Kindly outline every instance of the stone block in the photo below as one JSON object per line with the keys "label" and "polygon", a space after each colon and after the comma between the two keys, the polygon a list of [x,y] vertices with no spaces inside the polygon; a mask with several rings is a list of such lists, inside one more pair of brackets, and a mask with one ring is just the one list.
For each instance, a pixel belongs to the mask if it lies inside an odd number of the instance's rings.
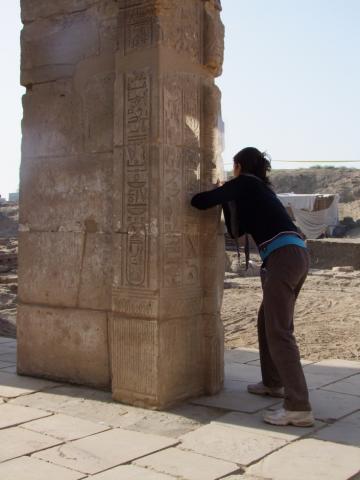
{"label": "stone block", "polygon": [[80,273],[82,261],[82,254],[84,246],[85,234],[68,232],[22,232],[19,238],[19,302],[24,303],[31,303],[69,307],[75,307],[78,302],[78,295],[80,284]]}
{"label": "stone block", "polygon": [[[83,90],[81,93],[83,106],[84,122],[85,151],[91,153],[96,152],[113,151],[113,136],[114,108],[114,84],[115,76],[112,68],[111,71],[100,72],[88,78]],[[110,64],[111,68],[114,65]]]}
{"label": "stone block", "polygon": [[18,372],[22,374],[59,379],[64,379],[76,383],[81,383],[109,389],[110,383],[109,358],[107,331],[107,314],[97,311],[39,307],[24,305],[20,305],[18,312],[17,330],[18,340]]}
{"label": "stone block", "polygon": [[80,285],[78,299],[78,306],[82,309],[111,310],[112,254],[112,236],[107,234],[87,234],[84,249],[84,253],[82,269],[80,273]]}
{"label": "stone block", "polygon": [[39,460],[32,457],[24,456],[0,464],[0,478],[3,480],[49,480],[50,478],[53,480],[79,480],[83,478],[83,474]]}
{"label": "stone block", "polygon": [[[54,387],[58,384],[49,381],[33,378],[24,377],[8,373],[7,373],[2,370],[0,373],[0,397],[11,398],[17,397],[22,395],[26,395],[50,388]],[[35,404],[33,408],[36,408]]]}
{"label": "stone block", "polygon": [[23,158],[21,169],[21,204],[19,222],[22,228],[38,231],[59,232],[78,232],[87,231],[91,233],[111,233],[112,228],[111,209],[112,196],[110,187],[112,179],[112,154],[98,154],[72,157],[32,158]]}
{"label": "stone block", "polygon": [[12,405],[8,403],[0,406],[0,429],[6,428],[19,425],[30,421],[51,415],[50,413],[46,412],[36,409],[28,408],[20,406]]}
{"label": "stone block", "polygon": [[180,438],[182,448],[208,456],[240,464],[245,466],[258,460],[264,456],[286,445],[287,441],[286,439],[262,435],[255,430],[245,430],[240,427],[230,427],[221,425],[218,423],[202,427],[193,432],[186,434]]}
{"label": "stone block", "polygon": [[92,477],[95,480],[140,480],[175,480],[175,477],[164,474],[160,474],[156,472],[146,469],[138,467],[134,465],[126,465],[111,469],[105,472],[97,474]]}
{"label": "stone block", "polygon": [[141,406],[146,404],[162,408],[173,402],[182,400],[188,396],[197,396],[204,388],[204,380],[202,338],[203,331],[201,317],[175,319],[159,322],[147,319],[127,319],[117,314],[113,314],[110,323],[111,357],[113,375],[112,380],[113,397],[117,400]]}
{"label": "stone block", "polygon": [[21,18],[24,23],[31,22],[39,18],[45,18],[54,15],[62,15],[77,12],[85,9],[98,2],[98,0],[62,0],[61,3],[57,2],[50,2],[47,0],[21,0]]}
{"label": "stone block", "polygon": [[177,443],[176,441],[163,437],[124,430],[116,429],[111,430],[74,441],[68,444],[46,450],[35,454],[35,457],[41,459],[78,471],[89,474],[94,474],[114,467],[123,463],[127,463],[137,458],[171,446]]}
{"label": "stone block", "polygon": [[140,230],[142,227],[138,224],[135,230],[131,230],[127,233],[115,233],[113,236],[113,273],[112,310],[130,317],[139,317],[156,318],[159,314],[159,290],[158,265],[159,261],[158,244],[156,237],[147,234]]}
{"label": "stone block", "polygon": [[[172,54],[178,54],[186,58],[188,63],[193,64],[197,64],[202,63],[202,37],[201,33],[203,10],[202,2],[186,1],[179,3],[175,1],[171,8],[163,8],[160,13],[159,19],[161,31],[161,43],[165,46],[172,50]],[[174,18],[177,18],[176,27],[174,29]]]}
{"label": "stone block", "polygon": [[14,427],[0,430],[0,441],[1,445],[0,456],[0,462],[1,462],[32,453],[59,444],[59,441],[53,438],[33,432],[28,431],[19,427]]}
{"label": "stone block", "polygon": [[[21,426],[28,430],[44,434],[58,439],[62,441],[69,441],[92,435],[96,433],[99,433],[109,429],[109,427],[84,420],[61,414],[56,414],[46,418],[29,422]],[[12,408],[24,408],[24,410],[33,410],[28,408],[12,406]],[[44,411],[43,417],[47,414]]]}
{"label": "stone block", "polygon": [[21,64],[21,83],[25,86],[36,83],[52,81],[73,75],[77,63],[89,57],[99,55],[100,50],[98,26],[96,18],[83,12],[79,12],[68,16],[57,16],[52,18],[38,19],[30,23],[25,24],[21,36],[22,59]]}
{"label": "stone block", "polygon": [[238,471],[239,467],[234,463],[216,459],[190,452],[186,452],[176,448],[170,448],[160,452],[135,461],[136,465],[150,469],[160,473],[171,475],[184,480],[217,480],[231,473]]}
{"label": "stone block", "polygon": [[22,125],[22,157],[34,157],[43,156],[47,157],[76,155],[83,152],[83,139],[84,135],[82,119],[82,108],[80,95],[74,91],[72,80],[59,80],[54,82],[36,85],[28,89],[23,98],[23,105],[24,113]]}
{"label": "stone block", "polygon": [[223,388],[224,382],[224,328],[219,314],[211,315],[203,315],[204,327],[204,338],[205,344],[204,348],[205,382],[205,394],[210,395],[216,394]]}
{"label": "stone block", "polygon": [[355,447],[342,445],[341,444],[312,439],[304,439],[297,442],[293,443],[265,458],[248,469],[247,473],[275,480],[287,480],[291,478],[293,480],[317,480],[321,479],[332,480],[346,480],[350,478],[358,472],[360,464],[359,459],[359,449]]}
{"label": "stone block", "polygon": [[337,266],[345,266],[352,265],[356,270],[360,269],[360,242],[356,239],[345,239],[347,238],[336,239],[309,240],[307,241],[307,245],[310,255],[313,268],[322,269],[328,269]]}
{"label": "stone block", "polygon": [[[19,302],[60,307],[78,307],[102,310],[109,310],[111,301],[111,256],[112,240],[111,235],[98,233],[78,232],[21,232],[19,239]],[[90,220],[86,222],[88,229],[95,228],[96,222]]]}
{"label": "stone block", "polygon": [[219,15],[219,9],[221,9],[220,2],[207,1],[205,4],[204,49],[204,65],[216,76],[221,75],[224,55],[224,26]]}

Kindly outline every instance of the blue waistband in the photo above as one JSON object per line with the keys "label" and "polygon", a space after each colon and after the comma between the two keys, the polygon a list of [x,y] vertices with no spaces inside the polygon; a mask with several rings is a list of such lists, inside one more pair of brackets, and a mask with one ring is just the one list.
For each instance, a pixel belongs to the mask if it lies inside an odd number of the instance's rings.
{"label": "blue waistband", "polygon": [[305,241],[296,235],[287,234],[279,236],[259,250],[260,256],[263,261],[275,250],[287,245],[296,245],[303,248],[307,248],[306,247]]}

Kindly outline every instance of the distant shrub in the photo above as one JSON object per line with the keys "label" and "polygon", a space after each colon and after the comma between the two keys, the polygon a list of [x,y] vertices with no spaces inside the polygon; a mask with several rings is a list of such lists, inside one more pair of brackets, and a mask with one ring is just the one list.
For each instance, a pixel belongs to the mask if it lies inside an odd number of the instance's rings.
{"label": "distant shrub", "polygon": [[336,169],[345,168],[343,167],[337,167],[333,165],[313,165],[315,166],[311,166],[310,169]]}

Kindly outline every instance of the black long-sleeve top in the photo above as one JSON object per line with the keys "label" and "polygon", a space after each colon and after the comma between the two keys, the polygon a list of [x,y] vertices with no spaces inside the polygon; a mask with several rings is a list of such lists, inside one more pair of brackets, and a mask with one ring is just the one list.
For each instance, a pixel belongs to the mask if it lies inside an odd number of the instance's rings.
{"label": "black long-sleeve top", "polygon": [[245,233],[250,234],[258,246],[270,240],[281,232],[298,232],[297,228],[292,221],[285,208],[277,197],[273,190],[269,187],[260,179],[251,175],[242,174],[237,177],[227,182],[223,185],[210,191],[203,192],[195,195],[191,201],[191,205],[199,209],[207,209],[222,204],[227,228],[231,236],[237,237]]}

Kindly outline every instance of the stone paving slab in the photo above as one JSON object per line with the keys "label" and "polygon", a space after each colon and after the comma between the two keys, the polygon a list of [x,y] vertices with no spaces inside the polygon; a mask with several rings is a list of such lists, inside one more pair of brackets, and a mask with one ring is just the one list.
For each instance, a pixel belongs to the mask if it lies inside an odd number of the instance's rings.
{"label": "stone paving slab", "polygon": [[7,398],[13,398],[18,396],[25,395],[60,385],[57,383],[45,380],[22,376],[15,375],[4,371],[0,369],[0,396]]}
{"label": "stone paving slab", "polygon": [[89,474],[94,474],[121,464],[126,463],[143,456],[174,445],[178,442],[165,437],[158,436],[120,429],[114,429],[74,441],[70,443],[36,453],[34,457],[81,472]]}
{"label": "stone paving slab", "polygon": [[0,351],[4,348],[11,348],[16,350],[17,346],[17,341],[14,339],[8,339],[7,342],[1,343],[0,341]]}
{"label": "stone paving slab", "polygon": [[259,382],[261,379],[261,368],[253,365],[234,363],[230,363],[225,365],[225,377],[229,380],[237,380],[242,382],[255,383]]}
{"label": "stone paving slab", "polygon": [[16,363],[12,362],[4,362],[0,360],[0,369],[6,368],[13,365],[16,365]]}
{"label": "stone paving slab", "polygon": [[121,427],[131,430],[165,436],[173,438],[177,438],[202,426],[223,415],[223,411],[216,408],[205,407],[198,405],[184,404],[176,407],[168,411],[154,411],[137,408],[128,407],[128,413],[122,416],[119,422]]}
{"label": "stone paving slab", "polygon": [[[56,414],[49,417],[30,422],[22,426],[25,429],[48,435],[60,440],[65,441],[75,440],[84,437],[105,431],[109,429],[109,427],[73,417],[68,416],[61,414]],[[13,408],[22,408],[26,409],[26,407],[18,407],[14,406]],[[1,406],[0,408],[0,416],[1,414]],[[32,410],[29,407],[28,410]]]}
{"label": "stone paving slab", "polygon": [[25,455],[44,449],[52,447],[60,443],[59,441],[51,437],[37,433],[28,431],[19,427],[14,427],[0,430],[0,462],[1,462]]}
{"label": "stone paving slab", "polygon": [[[360,447],[360,411],[359,411],[351,415],[340,420],[334,424],[327,427],[318,432],[314,436],[318,439]],[[360,458],[360,448],[359,450],[359,460]]]}
{"label": "stone paving slab", "polygon": [[112,401],[111,393],[88,388],[65,385],[54,388],[47,391],[37,393],[12,400],[11,403],[21,405],[33,407],[58,413],[62,413],[71,416],[115,427],[122,426],[121,421],[121,417],[128,412],[128,407]]}
{"label": "stone paving slab", "polygon": [[263,477],[256,476],[244,474],[245,475],[235,475],[227,476],[225,480],[273,480],[268,477],[267,478]]}
{"label": "stone paving slab", "polygon": [[360,457],[358,448],[341,444],[312,439],[304,439],[287,446],[262,460],[248,469],[247,473],[257,475],[261,477],[268,477],[275,480],[348,480],[360,470]]}
{"label": "stone paving slab", "polygon": [[267,408],[277,404],[279,400],[275,398],[252,395],[246,392],[226,389],[215,395],[201,397],[192,401],[193,404],[215,407],[226,410],[234,411],[238,411],[246,413],[253,413],[265,408]]}
{"label": "stone paving slab", "polygon": [[91,476],[91,479],[98,480],[174,480],[177,478],[175,477],[153,471],[133,465],[127,465],[114,468],[105,472]]}
{"label": "stone paving slab", "polygon": [[84,478],[83,474],[69,470],[65,468],[42,461],[32,457],[20,457],[0,464],[0,476],[1,480],[78,480]]}
{"label": "stone paving slab", "polygon": [[[301,359],[301,362],[302,366],[309,365],[315,363],[315,361],[308,360],[304,359]],[[260,368],[260,359],[252,361],[249,362],[245,362],[247,363],[247,365],[259,366]]]}
{"label": "stone paving slab", "polygon": [[315,431],[326,426],[327,424],[317,421],[313,427],[300,427],[288,426],[284,427],[271,425],[264,422],[262,417],[264,413],[260,412],[255,414],[245,414],[237,412],[231,412],[212,422],[212,425],[216,425],[239,428],[245,432],[254,433],[261,435],[282,439],[288,441],[296,440],[306,435],[310,435]]}
{"label": "stone paving slab", "polygon": [[217,423],[205,426],[193,432],[181,437],[181,448],[212,457],[232,462],[246,466],[260,459],[266,455],[286,445],[288,441],[283,439],[260,434],[256,430],[244,429],[240,427],[234,427],[224,426]]}
{"label": "stone paving slab", "polygon": [[[281,399],[254,396],[247,393],[247,384],[260,380],[257,350],[241,349],[226,351],[227,373],[224,390],[218,395],[198,399],[165,412],[149,411],[112,402],[111,393],[10,374],[16,370],[15,362],[2,361],[8,355],[14,358],[16,344],[14,340],[0,337],[0,430],[0,480],[78,480],[86,478],[98,480],[174,480],[211,480],[225,478],[229,480],[305,480],[338,480],[352,478],[360,468],[359,442],[360,434],[360,362],[335,360],[303,363],[311,391],[310,395],[316,418],[333,423],[328,425],[318,421],[314,428],[276,427],[263,423],[261,409],[276,408],[281,405]],[[247,461],[252,455],[257,456],[254,464],[243,474],[235,462]],[[108,438],[104,442],[102,435],[121,432],[122,441]],[[152,437],[161,438],[165,445],[155,449]],[[130,448],[147,448],[141,455],[128,453]],[[142,441],[130,439],[129,435],[141,435]],[[274,443],[281,442],[280,450],[273,451]],[[180,437],[184,444],[173,448]],[[270,449],[261,460],[262,449]],[[41,417],[30,417],[35,410]],[[107,430],[110,426],[122,429]],[[64,441],[71,441],[65,445],[59,445]],[[121,465],[132,461],[134,465]],[[77,469],[78,464],[87,470]],[[5,404],[1,396],[9,400]]]}
{"label": "stone paving slab", "polygon": [[241,364],[255,361],[259,361],[259,351],[255,349],[243,348],[239,349],[235,349],[231,350],[225,349],[224,355],[225,363],[241,363]]}
{"label": "stone paving slab", "polygon": [[51,413],[46,412],[36,409],[14,405],[7,403],[0,405],[0,429],[9,428],[7,427],[16,426],[20,424],[51,415]]}
{"label": "stone paving slab", "polygon": [[11,354],[15,356],[16,358],[16,346],[10,343],[6,344],[0,344],[0,358],[4,355]]}
{"label": "stone paving slab", "polygon": [[16,374],[17,372],[16,364],[11,364],[13,365],[10,365],[4,368],[1,368],[0,371],[5,373],[9,373]]}
{"label": "stone paving slab", "polygon": [[328,375],[323,375],[319,373],[307,373],[305,370],[305,375],[307,386],[308,384],[309,389],[315,389],[325,387],[330,385],[328,384],[333,384],[334,382],[345,381],[349,380],[355,377],[349,377],[344,380],[334,373],[334,375],[326,374]]}
{"label": "stone paving slab", "polygon": [[339,393],[322,390],[315,390],[310,392],[310,400],[313,410],[315,418],[319,420],[328,421],[333,421],[360,409],[360,397],[357,397]]}
{"label": "stone paving slab", "polygon": [[16,340],[12,338],[6,337],[2,337],[1,335],[0,340],[0,345],[3,344],[9,343],[16,344]]}
{"label": "stone paving slab", "polygon": [[[319,390],[310,390],[310,400],[315,418],[320,421],[324,422],[331,423],[360,409],[360,397],[319,389]],[[282,403],[278,403],[278,404],[270,407],[271,411],[281,407]]]}
{"label": "stone paving slab", "polygon": [[342,380],[322,388],[325,390],[330,391],[347,394],[351,395],[360,396],[360,374],[358,374],[345,379],[347,380]]}
{"label": "stone paving slab", "polygon": [[239,468],[235,463],[227,462],[197,454],[197,453],[183,451],[177,448],[170,448],[148,456],[134,462],[136,465],[152,469],[160,473],[168,474],[186,480],[217,480],[228,474],[237,472]]}
{"label": "stone paving slab", "polygon": [[309,390],[318,389],[326,386],[335,382],[339,380],[339,378],[335,375],[326,375],[307,373],[305,371],[305,376],[307,384]]}
{"label": "stone paving slab", "polygon": [[5,362],[12,363],[16,363],[17,359],[15,350],[14,352],[12,352],[8,351],[10,352],[0,354],[0,361]]}
{"label": "stone paving slab", "polygon": [[247,388],[249,384],[248,382],[244,382],[242,381],[225,378],[224,383],[224,391],[239,392],[247,393]]}
{"label": "stone paving slab", "polygon": [[360,373],[360,362],[355,361],[339,360],[334,359],[334,360],[328,359],[330,360],[324,360],[319,362],[313,363],[304,367],[305,373],[323,375],[332,377],[336,380],[337,379],[343,379],[346,377]]}

